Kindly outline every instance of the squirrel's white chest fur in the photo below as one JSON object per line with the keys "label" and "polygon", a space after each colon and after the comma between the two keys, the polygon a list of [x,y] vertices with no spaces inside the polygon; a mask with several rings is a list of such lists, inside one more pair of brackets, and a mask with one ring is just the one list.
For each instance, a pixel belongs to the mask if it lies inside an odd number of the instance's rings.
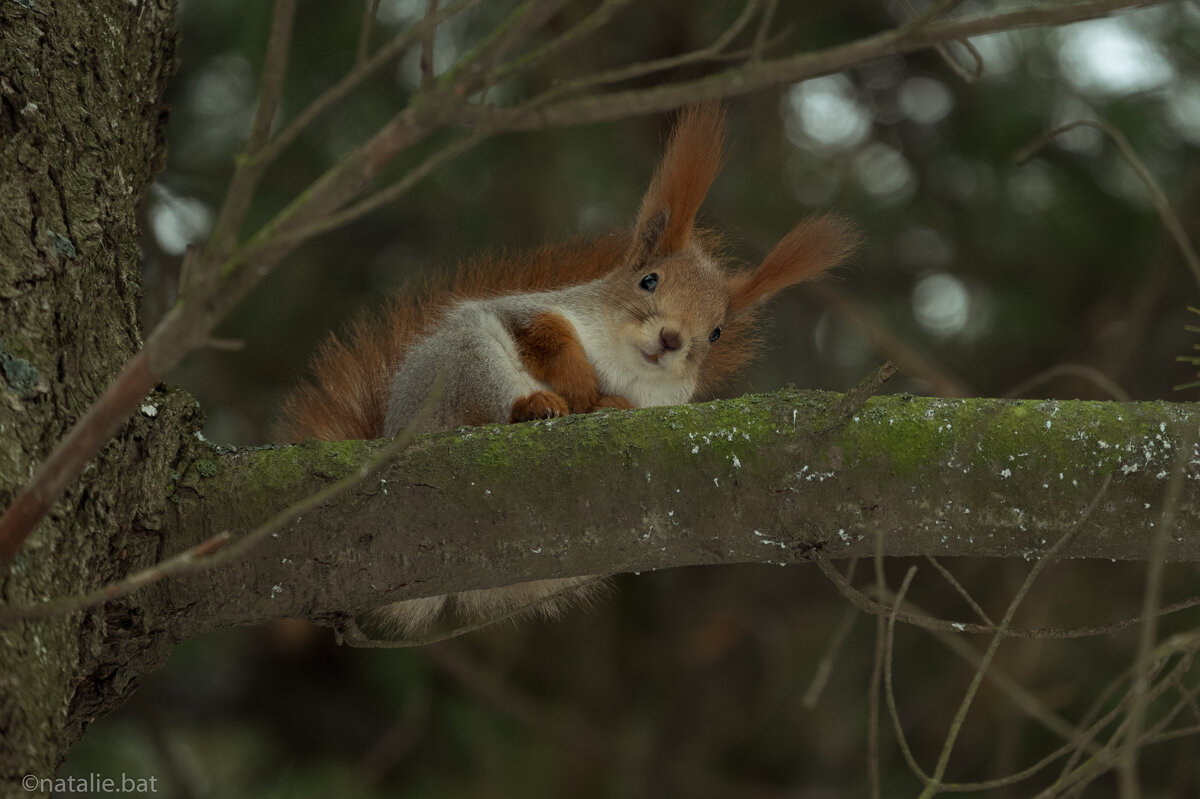
{"label": "squirrel's white chest fur", "polygon": [[683,404],[691,399],[696,387],[695,379],[679,379],[669,374],[663,368],[645,363],[641,353],[633,342],[623,340],[615,334],[611,322],[601,316],[570,308],[561,308],[557,311],[572,325],[597,376],[601,394],[622,396],[636,407],[648,407]]}

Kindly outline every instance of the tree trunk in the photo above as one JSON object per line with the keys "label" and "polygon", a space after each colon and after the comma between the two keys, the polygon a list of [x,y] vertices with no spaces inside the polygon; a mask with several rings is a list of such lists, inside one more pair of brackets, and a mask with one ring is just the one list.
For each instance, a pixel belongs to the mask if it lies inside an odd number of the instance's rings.
{"label": "tree trunk", "polygon": [[[0,507],[7,507],[34,468],[142,343],[139,321],[141,290],[135,213],[145,190],[163,164],[164,89],[173,67],[174,35],[169,29],[176,9],[170,0],[55,2],[0,2]],[[133,417],[89,465],[85,479],[73,486],[39,525],[6,575],[0,575],[0,598],[18,604],[95,587],[158,559],[163,515],[162,487],[189,457],[200,417],[193,400],[180,392],[166,392],[147,399],[158,415]],[[50,776],[89,720],[119,704],[132,691],[137,675],[163,662],[168,642],[144,636],[144,619],[126,610],[112,610],[0,628],[0,794],[13,795],[22,775]]]}

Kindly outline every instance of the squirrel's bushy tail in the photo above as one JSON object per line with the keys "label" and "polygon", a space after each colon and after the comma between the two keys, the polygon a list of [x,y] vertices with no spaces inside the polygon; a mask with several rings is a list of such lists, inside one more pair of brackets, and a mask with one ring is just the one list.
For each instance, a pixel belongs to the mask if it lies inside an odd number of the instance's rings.
{"label": "squirrel's bushy tail", "polygon": [[628,237],[609,235],[593,240],[549,244],[532,251],[475,257],[462,264],[453,274],[429,279],[415,291],[395,295],[384,308],[355,319],[345,330],[326,339],[309,364],[310,378],[286,396],[273,438],[280,443],[295,443],[310,437],[322,440],[370,439],[382,437],[391,378],[409,346],[437,322],[444,310],[455,301],[507,294],[551,290],[594,280],[612,271],[618,265],[628,245]]}

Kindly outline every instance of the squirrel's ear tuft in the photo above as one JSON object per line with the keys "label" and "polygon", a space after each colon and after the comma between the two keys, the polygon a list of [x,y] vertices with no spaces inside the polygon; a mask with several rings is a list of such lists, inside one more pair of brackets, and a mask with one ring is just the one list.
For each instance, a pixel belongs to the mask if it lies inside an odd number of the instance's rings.
{"label": "squirrel's ear tuft", "polygon": [[761,304],[783,288],[800,283],[838,265],[857,249],[860,237],[855,227],[847,220],[834,216],[821,216],[805,220],[794,227],[773,249],[755,270],[736,274],[729,278],[730,313],[737,314]]}
{"label": "squirrel's ear tuft", "polygon": [[656,212],[648,216],[644,223],[640,224],[635,232],[627,258],[627,262],[632,270],[637,271],[658,252],[664,235],[671,217],[670,207],[663,207]]}
{"label": "squirrel's ear tuft", "polygon": [[[718,102],[711,101],[684,109],[678,117],[662,159],[641,204],[630,254],[631,264],[640,254],[643,261],[656,254],[665,255],[682,249],[690,242],[696,213],[722,165],[725,134],[724,111]],[[653,241],[654,248],[646,252],[646,241]],[[656,225],[661,226],[661,231],[654,230]]]}

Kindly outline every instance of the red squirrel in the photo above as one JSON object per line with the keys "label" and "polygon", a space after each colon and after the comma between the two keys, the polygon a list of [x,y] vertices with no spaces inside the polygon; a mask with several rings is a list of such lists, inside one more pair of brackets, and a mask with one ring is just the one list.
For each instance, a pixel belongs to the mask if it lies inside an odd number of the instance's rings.
{"label": "red squirrel", "polygon": [[[439,375],[444,384],[442,396],[420,430],[429,433],[488,423],[522,422],[610,408],[623,409],[685,403],[712,390],[751,360],[761,345],[756,326],[760,309],[775,292],[834,267],[853,251],[857,238],[851,225],[836,216],[809,217],[791,230],[754,270],[728,270],[714,253],[717,236],[695,226],[695,215],[723,162],[724,112],[716,102],[686,108],[679,116],[631,231],[466,262],[452,275],[433,279],[417,292],[396,296],[381,315],[355,323],[344,338],[330,335],[311,364],[315,380],[299,387],[285,400],[280,436],[283,440],[375,438],[396,435],[423,408]],[[451,603],[464,620],[488,619],[534,604],[546,615],[556,614],[572,586],[596,583],[590,578],[544,580],[394,603],[375,612],[410,636],[426,632]]]}

